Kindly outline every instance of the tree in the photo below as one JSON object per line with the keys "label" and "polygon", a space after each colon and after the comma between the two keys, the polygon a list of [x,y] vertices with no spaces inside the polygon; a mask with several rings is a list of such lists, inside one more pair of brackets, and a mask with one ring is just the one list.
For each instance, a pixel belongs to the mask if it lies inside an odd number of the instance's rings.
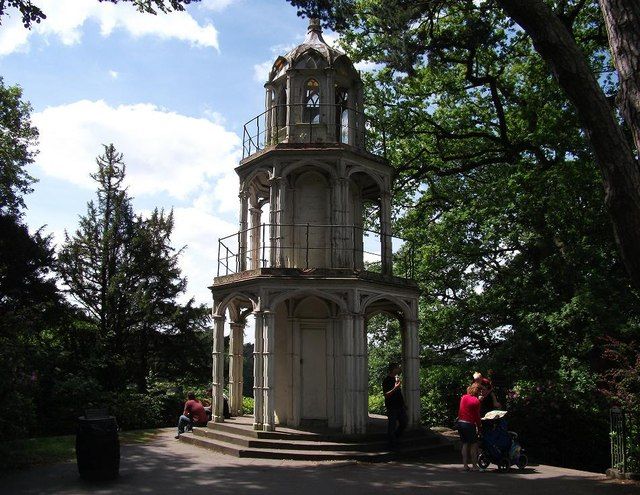
{"label": "tree", "polygon": [[[12,438],[26,432],[37,424],[36,399],[42,367],[38,357],[46,334],[55,332],[61,325],[64,314],[64,306],[52,275],[53,253],[49,239],[38,232],[31,235],[26,227],[11,216],[0,214],[0,433],[6,438]],[[15,410],[17,403],[21,404],[21,413],[16,415]]]}
{"label": "tree", "polygon": [[[352,0],[329,1],[325,0],[289,0],[307,15],[319,16],[338,30],[348,27],[385,44],[370,54],[372,60],[385,63],[391,68],[411,75],[424,59],[446,61],[469,73],[478,82],[483,80],[494,101],[497,124],[494,134],[497,140],[506,138],[504,122],[500,114],[504,92],[495,85],[495,74],[482,74],[477,71],[478,53],[498,40],[507,48],[510,43],[503,35],[519,38],[519,32],[499,17],[504,12],[530,36],[537,52],[548,65],[559,84],[577,110],[581,125],[589,137],[602,177],[605,193],[605,200],[621,255],[632,281],[640,288],[640,167],[628,140],[583,53],[576,37],[575,23],[588,19],[592,26],[593,41],[601,38],[601,18],[594,12],[595,0],[555,1],[553,10],[542,0],[501,0],[448,2],[443,0],[430,2],[412,2],[405,0],[359,2]],[[637,51],[633,51],[633,39],[637,40],[639,24],[626,23],[620,45],[632,48],[627,52],[636,58],[631,67],[637,66]],[[631,2],[603,0],[605,12],[623,12],[623,7],[628,6],[626,13],[636,15],[638,7],[631,7]],[[622,16],[607,15],[612,26],[621,26]],[[636,95],[628,92],[624,95],[631,102],[629,106],[637,109]],[[626,122],[632,129],[636,122],[632,119]],[[513,56],[508,50],[502,55]],[[513,150],[520,154],[528,150]],[[614,55],[621,50],[614,48]]]}
{"label": "tree", "polygon": [[[120,3],[130,3],[134,5],[139,12],[154,14],[158,11],[166,13],[172,11],[183,11],[185,5],[201,1],[199,0],[97,0],[101,2]],[[45,13],[36,5],[30,0],[8,0],[4,1],[0,1],[0,24],[3,17],[11,7],[17,9],[21,16],[24,27],[28,29],[32,27],[33,23],[39,23],[46,18]]]}
{"label": "tree", "polygon": [[640,6],[638,2],[619,0],[600,0],[600,4],[608,34],[609,44],[620,83],[620,91],[618,97],[618,105],[626,121],[632,130],[635,142],[636,149],[640,151],[640,28]]}
{"label": "tree", "polygon": [[[527,449],[549,462],[600,469],[605,465],[608,440],[604,400],[595,388],[604,364],[602,334],[637,339],[640,302],[638,292],[629,286],[629,279],[612,234],[594,151],[581,128],[581,117],[523,30],[491,2],[334,2],[351,5],[343,47],[353,59],[379,62],[378,70],[363,75],[369,112],[386,126],[388,158],[395,169],[395,233],[414,242],[416,278],[421,291],[420,316],[422,419],[427,424],[447,419],[443,411],[456,408],[446,393],[475,368],[495,370],[500,377],[502,401],[509,390],[512,421],[522,431]],[[610,101],[618,86],[607,51],[607,41],[597,3],[587,2],[566,23]],[[587,449],[578,431],[589,424],[591,448]],[[525,428],[528,412],[535,408],[535,432]],[[420,17],[426,7],[441,8],[433,18]],[[562,432],[557,427],[550,412],[563,415]],[[571,435],[565,443],[556,441],[564,431]]]}
{"label": "tree", "polygon": [[38,135],[37,129],[31,125],[30,117],[31,107],[28,102],[22,102],[22,89],[18,86],[5,86],[2,78],[0,78],[0,214],[5,215],[19,216],[20,211],[25,206],[22,196],[31,192],[31,184],[35,181],[24,168],[33,163],[36,152],[35,147],[37,143]]}
{"label": "tree", "polygon": [[113,144],[104,147],[104,154],[97,159],[98,172],[91,177],[98,183],[97,203],[89,202],[86,215],[80,217],[80,226],[72,237],[65,233],[65,242],[58,256],[59,271],[68,291],[96,322],[107,353],[106,373],[102,378],[110,389],[119,389],[132,380],[142,392],[146,389],[152,345],[158,332],[171,326],[178,307],[175,298],[184,291],[186,282],[181,276],[177,264],[179,253],[171,247],[170,238],[173,227],[173,214],[156,210],[147,218],[134,214],[130,199],[124,187],[125,167],[122,154],[117,152]]}

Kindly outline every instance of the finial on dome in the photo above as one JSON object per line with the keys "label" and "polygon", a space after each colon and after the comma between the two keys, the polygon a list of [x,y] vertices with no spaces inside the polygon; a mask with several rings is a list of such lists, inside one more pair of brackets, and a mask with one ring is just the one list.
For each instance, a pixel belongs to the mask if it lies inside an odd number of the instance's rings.
{"label": "finial on dome", "polygon": [[303,44],[326,44],[326,43],[322,36],[322,31],[320,21],[318,18],[313,17],[309,18],[309,23],[306,37]]}
{"label": "finial on dome", "polygon": [[322,31],[320,21],[318,18],[314,17],[310,17],[309,19],[308,32],[314,32],[321,35]]}

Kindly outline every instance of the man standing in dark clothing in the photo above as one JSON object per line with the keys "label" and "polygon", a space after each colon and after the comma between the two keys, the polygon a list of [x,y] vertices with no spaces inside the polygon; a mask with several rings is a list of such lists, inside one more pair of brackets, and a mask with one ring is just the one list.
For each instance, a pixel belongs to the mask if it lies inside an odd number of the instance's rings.
{"label": "man standing in dark clothing", "polygon": [[401,389],[401,381],[399,376],[400,368],[397,363],[390,363],[388,367],[388,373],[382,382],[382,386],[388,419],[388,428],[387,432],[390,446],[394,447],[398,438],[401,436],[408,423],[406,408]]}

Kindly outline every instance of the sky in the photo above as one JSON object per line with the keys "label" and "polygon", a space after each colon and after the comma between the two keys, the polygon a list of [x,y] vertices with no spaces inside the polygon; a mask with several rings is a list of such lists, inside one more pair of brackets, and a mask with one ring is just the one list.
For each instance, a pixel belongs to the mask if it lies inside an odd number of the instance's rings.
{"label": "sky", "polygon": [[[173,242],[176,248],[187,246],[179,262],[189,284],[183,300],[193,297],[199,303],[211,304],[210,286],[216,271],[217,239],[238,231],[238,180],[234,170],[240,160],[243,124],[264,111],[264,85],[273,60],[304,40],[308,20],[297,17],[295,8],[284,0],[206,0],[189,6],[186,12],[152,15],[139,13],[128,4],[100,3],[96,0],[34,0],[48,17],[29,31],[22,26],[18,12],[10,9],[0,25],[0,74],[7,85],[21,85],[24,99],[32,103],[32,122],[40,131],[38,154],[28,172],[38,180],[32,193],[25,198],[27,223],[32,231],[44,226],[59,246],[65,232],[74,233],[88,201],[95,197],[95,184],[89,176],[96,168],[95,158],[103,152],[102,145],[112,143],[123,154],[127,169],[127,186],[136,211],[146,213],[157,207],[175,211]],[[326,40],[335,43],[336,36],[328,32]]]}

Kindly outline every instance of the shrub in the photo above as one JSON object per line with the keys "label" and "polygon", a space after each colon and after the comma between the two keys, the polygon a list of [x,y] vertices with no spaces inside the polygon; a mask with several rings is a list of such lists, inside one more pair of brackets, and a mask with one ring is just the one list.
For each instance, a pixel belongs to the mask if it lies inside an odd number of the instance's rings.
{"label": "shrub", "polygon": [[452,426],[457,415],[460,399],[471,379],[471,375],[467,366],[453,365],[435,365],[420,370],[420,385],[421,393],[420,412],[422,424],[426,426]]}
{"label": "shrub", "polygon": [[373,394],[368,396],[368,412],[375,414],[382,414],[382,415],[386,414],[385,404],[384,401],[384,397],[381,392],[377,394]]}
{"label": "shrub", "polygon": [[608,420],[605,414],[599,413],[594,409],[594,394],[587,394],[577,399],[571,388],[565,387],[566,383],[549,382],[542,384],[529,381],[519,381],[507,395],[507,404],[509,428],[519,434],[522,445],[529,451],[530,457],[549,464],[602,472],[608,467],[609,459]]}
{"label": "shrub", "polygon": [[252,397],[243,397],[242,402],[243,415],[244,414],[253,414],[254,410],[254,398]]}

